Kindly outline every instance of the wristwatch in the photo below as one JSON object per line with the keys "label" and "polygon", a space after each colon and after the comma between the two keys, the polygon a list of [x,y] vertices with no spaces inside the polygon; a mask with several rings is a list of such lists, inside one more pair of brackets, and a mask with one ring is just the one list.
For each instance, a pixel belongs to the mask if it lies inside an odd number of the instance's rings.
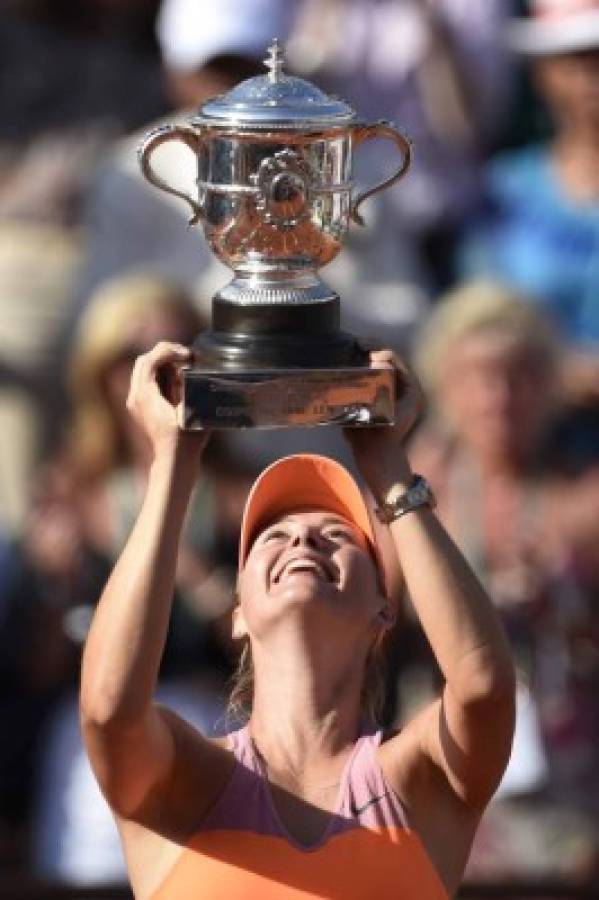
{"label": "wristwatch", "polygon": [[403,491],[396,484],[389,490],[384,500],[375,510],[378,519],[385,524],[389,524],[412,510],[426,505],[434,509],[436,501],[430,485],[424,477],[418,474],[414,474],[412,482],[407,491]]}

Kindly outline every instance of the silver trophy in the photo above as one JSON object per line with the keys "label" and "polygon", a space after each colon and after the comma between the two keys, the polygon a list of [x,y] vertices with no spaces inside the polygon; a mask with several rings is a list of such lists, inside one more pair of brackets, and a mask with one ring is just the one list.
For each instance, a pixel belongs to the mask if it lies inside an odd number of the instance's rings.
{"label": "silver trophy", "polygon": [[[212,328],[195,339],[192,365],[185,371],[181,428],[275,427],[324,424],[365,425],[393,423],[397,386],[392,372],[369,367],[368,354],[353,335],[340,330],[340,297],[319,278],[318,270],[336,257],[351,221],[363,224],[358,208],[367,197],[392,185],[408,170],[411,146],[405,137],[387,122],[366,124],[357,119],[355,111],[342,100],[325,94],[309,81],[283,74],[282,50],[275,39],[265,61],[269,74],[245,80],[226,94],[206,102],[187,124],[162,125],[147,134],[138,151],[143,176],[153,185],[188,202],[192,211],[190,226],[200,222],[213,253],[233,270],[235,277],[212,297]],[[389,178],[357,195],[352,180],[352,154],[359,143],[374,138],[391,139],[400,151],[400,166]],[[167,141],[181,141],[197,156],[197,197],[168,185],[151,166],[152,151]]]}

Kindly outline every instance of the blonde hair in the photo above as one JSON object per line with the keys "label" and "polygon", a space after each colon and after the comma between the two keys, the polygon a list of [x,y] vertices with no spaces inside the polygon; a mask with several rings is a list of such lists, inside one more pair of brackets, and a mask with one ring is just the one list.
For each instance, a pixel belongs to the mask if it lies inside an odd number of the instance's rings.
{"label": "blonde hair", "polygon": [[465,337],[481,330],[496,329],[516,337],[538,353],[538,358],[545,362],[551,372],[557,363],[558,346],[554,332],[545,316],[533,303],[509,287],[497,282],[480,279],[462,284],[441,298],[430,314],[417,340],[414,355],[414,364],[426,393],[434,399],[441,381],[443,364],[452,347]]}
{"label": "blonde hair", "polygon": [[106,282],[93,295],[78,325],[68,371],[68,385],[72,400],[72,423],[69,439],[73,462],[83,476],[101,476],[124,457],[123,439],[104,387],[104,376],[110,366],[126,350],[132,324],[147,311],[164,308],[177,310],[188,321],[191,333],[201,331],[203,321],[188,296],[180,285],[166,278],[144,273],[136,273]]}

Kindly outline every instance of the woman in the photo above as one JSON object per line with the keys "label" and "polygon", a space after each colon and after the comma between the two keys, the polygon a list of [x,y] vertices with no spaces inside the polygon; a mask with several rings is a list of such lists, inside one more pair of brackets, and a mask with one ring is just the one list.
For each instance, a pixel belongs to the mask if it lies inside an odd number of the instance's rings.
{"label": "woman", "polygon": [[[357,486],[338,464],[320,457],[289,457],[265,471],[251,491],[242,522],[235,635],[248,643],[253,661],[252,707],[248,725],[224,739],[207,739],[151,700],[168,622],[180,530],[207,436],[178,431],[174,397],[167,401],[156,386],[162,366],[186,364],[189,350],[163,342],[136,361],[127,405],[153,445],[154,457],[143,508],[99,604],[84,654],[81,696],[82,725],[92,765],[118,820],[135,895],[142,900],[171,898],[323,896],[341,898],[389,897],[442,898],[457,890],[477,823],[505,768],[513,729],[514,675],[507,643],[486,595],[431,512],[427,490],[409,491],[413,480],[401,443],[414,420],[419,406],[415,387],[407,380],[396,427],[352,432],[350,436],[360,470],[382,509],[389,511],[391,537],[410,595],[447,681],[443,694],[396,735],[383,740],[365,719],[363,691],[374,648],[395,617],[386,587],[383,550]],[[392,366],[390,353],[374,355],[376,365]]]}
{"label": "woman", "polygon": [[[467,557],[498,602],[503,591],[517,586],[516,569],[523,570],[527,553],[550,547],[555,557],[555,527],[563,518],[550,515],[550,438],[559,410],[559,347],[543,314],[512,290],[492,281],[477,280],[460,285],[440,300],[421,333],[416,346],[415,364],[430,403],[429,417],[410,450],[411,459],[430,477],[439,501],[439,515]],[[506,583],[491,588],[491,580]]]}
{"label": "woman", "polygon": [[510,44],[529,66],[535,89],[551,120],[552,133],[548,140],[502,153],[488,163],[484,179],[485,200],[479,214],[472,217],[462,250],[462,271],[467,274],[483,273],[502,279],[532,298],[552,319],[567,343],[566,376],[570,402],[596,408],[599,403],[599,306],[597,302],[597,231],[599,220],[599,11],[595,3],[570,0],[529,0],[530,16],[514,18],[508,33]]}
{"label": "woman", "polygon": [[[541,310],[501,284],[477,280],[457,287],[438,302],[422,331],[415,355],[416,367],[430,402],[430,415],[409,450],[412,463],[430,479],[438,499],[438,515],[491,596],[509,634],[519,670],[524,729],[527,709],[536,723],[537,765],[531,741],[518,750],[524,731],[516,728],[515,752],[503,788],[505,796],[520,794],[519,802],[496,805],[471,853],[469,874],[526,877],[534,870],[550,877],[592,869],[597,858],[599,789],[597,693],[599,685],[597,622],[599,571],[597,555],[599,494],[597,469],[569,475],[579,455],[575,442],[565,446],[554,426],[560,415],[560,347]],[[536,842],[534,854],[514,837],[523,827]]]}
{"label": "woman", "polygon": [[[206,325],[189,296],[177,283],[150,272],[134,272],[105,283],[93,294],[78,327],[68,368],[72,415],[65,450],[67,468],[76,472],[83,529],[93,546],[107,559],[114,560],[121,551],[141,504],[153,451],[146,437],[126,411],[125,407],[134,360],[161,339],[189,344]],[[203,621],[217,619],[228,608],[231,586],[229,570],[234,573],[234,551],[229,560],[229,522],[227,497],[242,485],[246,492],[250,476],[233,463],[222,440],[211,445],[211,466],[204,465],[204,478],[197,480],[190,505],[193,513],[185,529],[180,548],[177,583],[189,611]],[[186,632],[189,637],[188,649],[193,651],[194,635],[188,619],[183,618],[177,635],[185,643]],[[219,461],[226,458],[229,465],[229,477],[223,477]]]}
{"label": "woman", "polygon": [[[438,514],[502,612],[517,625],[523,617],[538,640],[540,606],[551,589],[562,609],[546,612],[562,628],[568,619],[566,598],[586,591],[579,565],[583,547],[593,537],[596,545],[596,494],[591,473],[573,479],[567,472],[576,448],[560,446],[555,433],[560,414],[560,348],[543,314],[512,290],[494,282],[476,281],[459,286],[440,300],[422,332],[415,353],[416,367],[430,401],[430,415],[410,449],[411,460],[431,479],[438,499]],[[580,620],[580,601],[576,605],[575,617]]]}

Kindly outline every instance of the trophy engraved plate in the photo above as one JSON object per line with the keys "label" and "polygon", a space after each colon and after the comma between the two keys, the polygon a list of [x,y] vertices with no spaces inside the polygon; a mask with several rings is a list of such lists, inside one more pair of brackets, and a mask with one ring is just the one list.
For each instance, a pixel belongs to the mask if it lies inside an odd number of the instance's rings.
{"label": "trophy engraved plate", "polygon": [[271,428],[284,426],[293,427],[337,424],[345,427],[387,424],[393,419],[395,392],[394,387],[395,373],[390,370],[363,367],[354,369],[294,371],[275,370],[247,373],[204,372],[189,370],[184,381],[184,393],[180,426],[187,430],[242,428]]}
{"label": "trophy engraved plate", "polygon": [[[410,167],[410,144],[389,122],[363,124],[348,104],[319,90],[313,83],[284,74],[282,50],[274,40],[265,62],[269,73],[242,82],[226,94],[208,101],[183,125],[163,125],[148,134],[138,149],[142,174],[151,184],[188,202],[192,211],[190,225],[199,223],[214,254],[233,270],[233,278],[213,296],[211,328],[194,340],[192,366],[184,372],[184,399],[181,428],[262,428],[330,424],[357,425],[393,423],[396,381],[387,372],[371,369],[368,355],[356,337],[340,329],[340,298],[318,275],[318,270],[337,257],[351,221],[363,224],[358,208],[367,197],[394,184]],[[361,143],[376,137],[393,141],[401,157],[396,171],[384,181],[357,195],[352,180],[352,156]],[[164,182],[151,166],[152,152],[167,141],[180,141],[195,154],[197,161],[197,193],[193,196]]]}

